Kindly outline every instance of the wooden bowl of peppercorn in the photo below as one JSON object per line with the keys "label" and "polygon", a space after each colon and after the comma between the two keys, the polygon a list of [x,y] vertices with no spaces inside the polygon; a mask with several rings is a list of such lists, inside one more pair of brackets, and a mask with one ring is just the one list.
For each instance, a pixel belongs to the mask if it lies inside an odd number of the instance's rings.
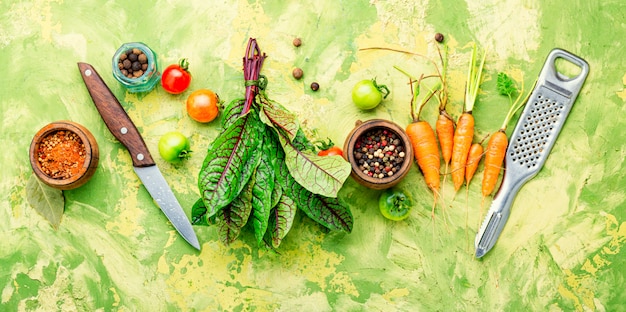
{"label": "wooden bowl of peppercorn", "polygon": [[47,125],[37,132],[30,145],[30,163],[35,174],[43,183],[56,189],[67,190],[73,189],[83,185],[92,177],[96,170],[99,160],[99,151],[97,143],[93,135],[83,126],[77,123],[69,121],[57,121]]}
{"label": "wooden bowl of peppercorn", "polygon": [[407,174],[413,163],[413,151],[408,137],[403,129],[391,121],[380,119],[374,119],[363,122],[358,120],[344,143],[344,157],[352,166],[351,176],[359,183],[369,188],[378,190],[390,188],[400,182]]}

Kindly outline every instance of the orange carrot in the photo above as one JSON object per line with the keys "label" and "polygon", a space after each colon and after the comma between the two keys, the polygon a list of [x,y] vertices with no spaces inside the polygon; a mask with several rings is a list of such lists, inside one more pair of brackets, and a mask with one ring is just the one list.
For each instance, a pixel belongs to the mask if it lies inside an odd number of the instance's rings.
{"label": "orange carrot", "polygon": [[[415,104],[419,90],[421,80],[423,76],[417,82],[414,93],[412,85],[414,81],[409,75],[410,80],[412,97],[411,102],[411,114],[413,122],[408,125],[405,131],[411,143],[415,157],[424,177],[426,183],[433,193],[434,197],[433,205],[431,211],[431,219],[435,219],[435,207],[437,203],[437,197],[440,196],[439,190],[440,184],[439,176],[440,160],[438,148],[433,129],[426,121],[420,120],[420,114],[424,106],[437,91],[430,90],[429,94],[422,101],[418,112],[415,111]],[[406,74],[405,71],[399,70]]]}
{"label": "orange carrot", "polygon": [[460,117],[457,123],[457,127],[454,136],[453,143],[454,141],[451,163],[451,173],[455,191],[458,191],[464,181],[465,172],[465,168],[474,133],[474,118],[472,114],[468,112],[464,112]]}
{"label": "orange carrot", "polygon": [[497,84],[499,93],[508,96],[511,103],[511,106],[498,132],[494,133],[489,140],[485,154],[485,168],[483,173],[482,188],[483,199],[491,194],[495,188],[504,160],[508,143],[508,139],[505,132],[508,124],[516,112],[525,104],[526,100],[530,94],[522,101],[524,86],[522,81],[521,89],[518,96],[514,102],[511,97],[514,92],[517,91],[515,84],[510,77],[503,73],[499,73],[497,79]]}
{"label": "orange carrot", "polygon": [[482,80],[482,70],[484,65],[486,53],[483,55],[482,60],[477,67],[476,50],[476,46],[474,45],[470,61],[465,96],[464,110],[459,118],[454,136],[454,140],[451,163],[451,170],[454,187],[457,192],[463,183],[468,155],[473,140],[474,130],[474,119],[472,112],[477,97],[480,84]]}
{"label": "orange carrot", "polygon": [[440,91],[438,95],[439,104],[439,115],[435,127],[438,139],[440,144],[442,157],[443,157],[446,168],[446,174],[451,158],[453,146],[454,124],[453,118],[447,113],[446,108],[448,102],[447,79],[447,45],[444,45],[444,53],[442,54],[438,46],[437,47],[440,60],[442,65],[442,69],[439,74],[442,83]]}
{"label": "orange carrot", "polygon": [[439,141],[441,148],[441,152],[446,168],[450,162],[452,155],[453,144],[454,130],[454,123],[451,117],[447,113],[445,109],[441,110],[437,121],[436,122],[436,130]]}
{"label": "orange carrot", "polygon": [[[412,121],[406,128],[406,132],[412,146],[416,160],[424,177],[426,184],[434,192],[434,202],[432,214],[434,219],[434,208],[439,194],[440,180],[439,172],[440,164],[440,159],[438,147],[433,129],[429,123],[420,119],[421,112],[426,103],[437,93],[437,89],[430,89],[427,95],[422,98],[418,108],[416,112],[416,109],[421,82],[424,77],[423,74],[417,81],[409,74],[397,66],[393,66],[408,77],[412,95],[410,104]],[[415,82],[416,86],[412,87]]]}
{"label": "orange carrot", "polygon": [[415,120],[406,127],[406,132],[411,142],[417,162],[424,176],[427,186],[436,193],[439,189],[440,185],[440,178],[439,174],[440,162],[439,153],[433,129],[428,122],[424,121]]}
{"label": "orange carrot", "polygon": [[475,143],[471,145],[468,156],[467,165],[465,173],[465,179],[467,186],[468,186],[476,171],[479,163],[482,158],[484,149],[481,143]]}
{"label": "orange carrot", "polygon": [[485,154],[485,166],[483,174],[482,187],[482,193],[484,197],[489,196],[495,188],[505,156],[508,140],[505,132],[502,129],[493,134],[488,142],[487,148]]}

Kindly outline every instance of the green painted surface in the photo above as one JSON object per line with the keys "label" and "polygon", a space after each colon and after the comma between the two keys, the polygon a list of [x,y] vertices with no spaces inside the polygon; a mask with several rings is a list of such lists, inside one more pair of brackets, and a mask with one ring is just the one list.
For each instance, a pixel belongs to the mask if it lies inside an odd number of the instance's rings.
{"label": "green painted surface", "polygon": [[[4,64],[0,82],[2,168],[0,214],[0,302],[3,310],[48,310],[79,311],[141,310],[328,311],[575,310],[624,311],[626,218],[625,135],[626,63],[621,45],[626,32],[626,6],[620,1],[465,1],[314,1],[303,3],[275,1],[247,1],[210,3],[206,1],[29,1],[0,1],[0,62]],[[377,211],[378,192],[365,189],[349,179],[339,195],[350,204],[355,220],[353,233],[326,233],[301,214],[277,254],[259,249],[250,230],[231,246],[222,246],[213,227],[195,227],[203,252],[195,252],[175,232],[135,176],[127,152],[105,128],[80,78],[76,61],[92,63],[124,105],[154,153],[161,134],[176,129],[190,136],[195,154],[185,165],[176,167],[155,159],[188,214],[197,197],[196,178],[208,143],[217,135],[218,123],[203,125],[189,120],[182,105],[190,91],[174,97],[159,88],[140,96],[126,93],[110,74],[110,57],[123,42],[143,41],[158,53],[160,65],[174,63],[181,57],[188,57],[194,77],[191,88],[212,88],[226,101],[243,96],[241,62],[248,37],[255,37],[268,57],[262,73],[269,77],[268,95],[294,111],[310,134],[342,143],[357,119],[386,118],[405,126],[409,121],[407,80],[391,67],[398,65],[415,74],[433,70],[424,59],[386,51],[358,51],[369,46],[389,47],[423,53],[434,59],[436,51],[431,39],[436,31],[446,34],[450,49],[451,113],[459,115],[470,41],[489,49],[485,82],[475,110],[478,139],[497,129],[507,109],[506,101],[494,91],[497,71],[507,71],[531,86],[549,51],[558,46],[584,57],[591,65],[590,75],[543,170],[519,192],[509,222],[495,248],[482,260],[473,259],[473,239],[480,220],[480,190],[477,181],[454,196],[449,178],[444,184],[445,213],[438,205],[434,224],[429,217],[432,198],[415,166],[400,186],[410,191],[418,202],[410,219],[399,223],[386,222]],[[67,206],[59,229],[55,230],[25,202],[25,183],[31,174],[27,150],[34,133],[50,121],[71,119],[88,127],[99,141],[101,161],[94,178],[81,188],[65,192]],[[350,89],[356,81],[374,77],[391,88],[392,94],[378,109],[361,113],[350,103]],[[306,75],[300,82],[290,78],[293,66],[302,67]],[[423,115],[432,123],[436,116],[436,105],[428,106]],[[296,35],[305,43],[297,49],[290,44]],[[314,94],[308,87],[315,80],[322,88]]]}

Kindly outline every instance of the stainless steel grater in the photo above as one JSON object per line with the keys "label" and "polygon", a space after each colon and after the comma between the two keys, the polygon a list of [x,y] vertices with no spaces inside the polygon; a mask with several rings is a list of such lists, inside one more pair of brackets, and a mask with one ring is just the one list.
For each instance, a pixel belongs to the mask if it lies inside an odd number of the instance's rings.
{"label": "stainless steel grater", "polygon": [[[481,258],[493,247],[501,233],[508,218],[512,204],[517,193],[524,184],[538,173],[543,166],[557,138],[589,72],[589,66],[586,61],[570,53],[560,49],[554,49],[549,54],[540,73],[536,84],[510,138],[505,158],[505,170],[501,185],[475,239],[476,257]],[[575,77],[568,77],[558,71],[556,67],[556,62],[559,58],[570,62],[580,68],[580,73]]]}

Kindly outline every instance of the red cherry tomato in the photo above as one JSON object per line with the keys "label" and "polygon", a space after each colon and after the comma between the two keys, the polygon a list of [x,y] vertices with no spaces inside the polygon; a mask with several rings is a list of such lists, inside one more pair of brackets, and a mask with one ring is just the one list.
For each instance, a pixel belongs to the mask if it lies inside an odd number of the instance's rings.
{"label": "red cherry tomato", "polygon": [[343,154],[342,149],[336,146],[334,146],[330,148],[325,150],[322,150],[318,152],[318,156],[330,156],[337,155],[342,156]]}
{"label": "red cherry tomato", "polygon": [[318,152],[318,156],[331,156],[336,155],[343,156],[343,154],[342,149],[334,145],[334,143],[329,138],[328,141],[329,142],[319,141],[317,147],[321,150]]}
{"label": "red cherry tomato", "polygon": [[181,59],[179,64],[173,64],[169,66],[163,71],[161,79],[161,83],[164,90],[172,94],[179,94],[185,91],[189,87],[192,77],[188,70],[188,63],[187,59]]}

